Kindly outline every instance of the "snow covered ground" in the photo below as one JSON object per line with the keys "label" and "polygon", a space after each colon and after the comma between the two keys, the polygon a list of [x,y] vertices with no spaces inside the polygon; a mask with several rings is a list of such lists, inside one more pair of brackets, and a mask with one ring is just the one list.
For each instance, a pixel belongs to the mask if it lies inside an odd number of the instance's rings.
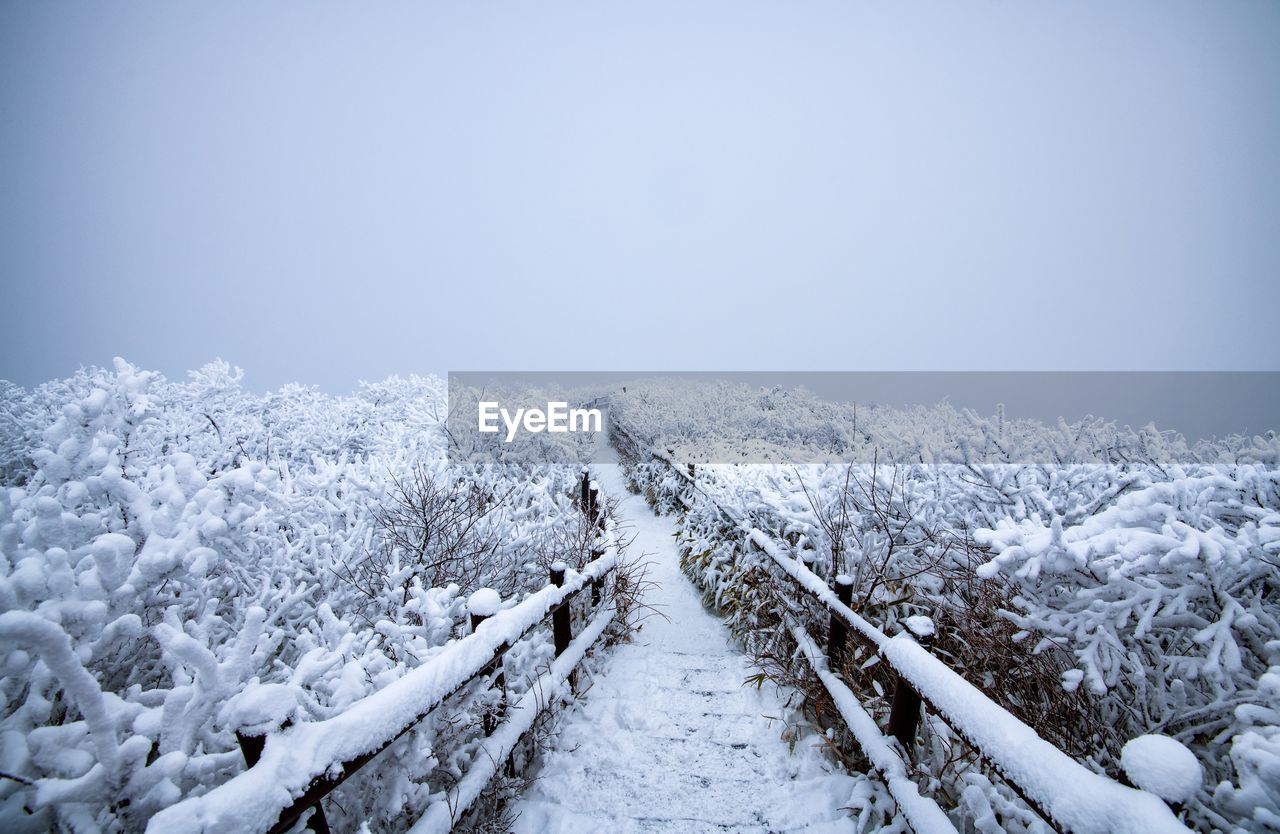
{"label": "snow covered ground", "polygon": [[580,704],[574,707],[532,787],[516,806],[515,832],[648,831],[854,831],[855,825],[844,807],[860,780],[833,770],[821,752],[823,738],[806,726],[792,749],[793,713],[773,685],[743,685],[754,669],[731,645],[728,630],[702,606],[699,594],[679,569],[673,520],[655,516],[641,497],[628,493],[619,466],[602,464],[595,475],[608,494],[622,497],[619,515],[635,536],[631,552],[652,559],[652,578],[661,585],[647,599],[666,616],[649,618],[631,643],[615,647]]}

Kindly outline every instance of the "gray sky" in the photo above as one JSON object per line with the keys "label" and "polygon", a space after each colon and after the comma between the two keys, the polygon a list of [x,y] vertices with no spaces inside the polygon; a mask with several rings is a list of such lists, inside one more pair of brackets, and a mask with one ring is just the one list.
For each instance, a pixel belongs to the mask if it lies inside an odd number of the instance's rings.
{"label": "gray sky", "polygon": [[245,368],[255,389],[297,380],[339,391],[390,373],[478,368],[809,370],[1280,369],[1280,268],[1280,2],[770,2],[392,3],[13,3],[0,3],[0,376],[28,385],[116,355],[175,376],[218,355]]}

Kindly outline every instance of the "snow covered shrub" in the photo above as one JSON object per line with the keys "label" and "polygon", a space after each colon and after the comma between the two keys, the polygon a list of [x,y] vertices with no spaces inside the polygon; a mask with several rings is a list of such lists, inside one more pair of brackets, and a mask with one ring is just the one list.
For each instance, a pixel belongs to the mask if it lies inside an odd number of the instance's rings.
{"label": "snow covered shrub", "polygon": [[407,605],[415,581],[419,587],[442,587],[453,584],[465,589],[497,586],[508,597],[516,588],[516,575],[511,564],[499,562],[506,530],[502,511],[516,489],[514,485],[498,496],[489,491],[489,485],[461,477],[459,473],[438,464],[430,466],[419,461],[405,478],[393,476],[390,494],[374,515],[378,529],[376,545],[362,558],[341,567],[340,572],[352,585],[373,600],[380,599],[387,587],[398,588],[402,593],[388,600],[383,617]]}
{"label": "snow covered shrub", "polygon": [[[1064,677],[1064,687],[1088,689],[1104,721],[1132,736],[1152,730],[1170,734],[1194,749],[1211,776],[1207,791],[1192,802],[1198,813],[1216,825],[1240,822],[1213,807],[1249,789],[1232,786],[1233,776],[1253,781],[1257,768],[1236,759],[1235,744],[1257,751],[1258,728],[1272,729],[1279,701],[1270,681],[1280,655],[1280,470],[1249,464],[1175,473],[1171,480],[1138,482],[1105,509],[1066,525],[1060,516],[1011,519],[976,535],[998,555],[979,570],[982,576],[1006,575],[1020,591],[1009,618],[1043,644],[1066,647],[1077,663]],[[1266,803],[1273,807],[1280,771],[1273,770]]]}
{"label": "snow covered shrub", "polygon": [[[648,384],[613,397],[614,435],[635,485],[661,510],[681,513],[683,566],[748,647],[764,647],[776,675],[800,676],[781,624],[798,617],[820,637],[826,613],[808,606],[719,506],[764,532],[830,582],[841,572],[854,578],[854,608],[890,634],[912,614],[928,614],[940,628],[933,650],[962,675],[1062,749],[1114,777],[1125,741],[1151,732],[1173,736],[1195,752],[1207,776],[1204,787],[1184,805],[1189,823],[1206,830],[1270,830],[1280,811],[1280,759],[1276,758],[1280,637],[1280,442],[1274,434],[1187,443],[1174,433],[1124,427],[1096,418],[1052,425],[958,412],[949,407],[898,409],[836,406],[795,392]],[[936,721],[916,760],[923,773],[979,830],[1033,830],[1037,824],[1017,799],[975,769],[973,756]],[[843,675],[871,710],[883,714],[890,677],[867,653],[854,649]],[[725,447],[751,450],[750,460],[812,460],[854,455],[875,464],[707,465],[706,460],[725,461]],[[654,449],[671,461],[696,463],[697,488],[650,455]]]}
{"label": "snow covered shrub", "polygon": [[[113,370],[91,368],[27,392],[9,385],[0,391],[0,826],[7,830],[137,831],[159,810],[229,779],[245,767],[234,733],[332,716],[435,656],[445,643],[465,632],[465,594],[483,583],[512,598],[546,583],[540,561],[587,557],[544,547],[578,540],[582,517],[573,500],[579,467],[448,467],[444,461],[445,388],[437,378],[389,379],[340,398],[296,385],[262,397],[242,390],[240,371],[218,361],[175,383],[117,360]],[[477,726],[467,691],[384,754],[387,766],[366,768],[327,810],[337,829],[400,829],[469,766]],[[531,669],[542,657],[536,643],[520,655]],[[523,667],[514,659],[509,682],[518,691]]]}
{"label": "snow covered shrub", "polygon": [[32,413],[34,407],[24,390],[6,381],[0,380],[0,484],[20,484],[29,476],[34,464],[28,456],[31,446],[31,430],[37,421]]}

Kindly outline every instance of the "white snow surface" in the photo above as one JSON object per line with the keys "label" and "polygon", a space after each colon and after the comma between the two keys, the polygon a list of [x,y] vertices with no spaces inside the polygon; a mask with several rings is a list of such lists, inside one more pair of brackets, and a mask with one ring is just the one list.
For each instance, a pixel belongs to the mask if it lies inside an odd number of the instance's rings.
{"label": "white snow surface", "polygon": [[495,590],[490,588],[481,588],[470,595],[468,599],[468,610],[470,614],[481,617],[490,617],[497,613],[502,603],[501,595]]}
{"label": "white snow surface", "polygon": [[936,628],[934,622],[930,617],[919,615],[915,615],[904,618],[903,623],[910,633],[917,638],[929,638],[936,634]]}
{"label": "white snow surface", "polygon": [[635,535],[631,553],[644,553],[652,562],[650,575],[660,586],[647,597],[666,617],[649,617],[631,642],[615,647],[580,704],[574,707],[531,788],[515,807],[514,832],[785,831],[843,832],[856,830],[846,806],[858,780],[835,770],[820,751],[825,738],[806,729],[792,750],[784,735],[791,712],[773,685],[743,685],[755,671],[747,659],[731,646],[728,631],[701,603],[700,595],[679,570],[672,520],[655,516],[640,497],[629,494],[617,465],[600,465],[595,473],[609,495],[623,496],[619,513]]}
{"label": "white snow surface", "polygon": [[1121,753],[1121,763],[1130,779],[1138,786],[1171,802],[1184,802],[1190,798],[1200,789],[1203,779],[1203,769],[1193,753],[1175,739],[1160,734],[1146,734],[1133,739],[1126,743]]}

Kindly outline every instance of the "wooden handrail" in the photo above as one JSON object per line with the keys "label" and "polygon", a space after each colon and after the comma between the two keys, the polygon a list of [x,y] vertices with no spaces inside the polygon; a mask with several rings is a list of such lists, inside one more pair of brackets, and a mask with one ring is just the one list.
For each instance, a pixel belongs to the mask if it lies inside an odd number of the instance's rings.
{"label": "wooden handrail", "polygon": [[471,806],[496,773],[499,763],[507,760],[519,739],[532,725],[537,716],[564,690],[574,691],[573,675],[586,652],[598,641],[617,613],[611,600],[603,606],[586,626],[553,661],[550,668],[530,687],[512,708],[510,717],[491,735],[481,742],[481,748],[472,766],[445,799],[432,804],[423,815],[409,830],[409,834],[443,834],[451,829],[465,809]]}
{"label": "wooden handrail", "polygon": [[[1120,783],[1084,766],[1050,743],[925,649],[907,632],[891,637],[851,609],[849,600],[802,564],[785,553],[785,549],[753,524],[743,512],[725,506],[699,483],[694,473],[662,452],[650,447],[647,453],[702,496],[708,506],[737,529],[807,595],[824,605],[834,619],[848,626],[847,633],[873,651],[896,673],[901,697],[895,691],[896,715],[889,729],[903,747],[915,735],[921,703],[965,740],[1036,813],[1056,830],[1065,834],[1145,834],[1149,832],[1189,832],[1163,800],[1151,793]],[[614,419],[610,428],[643,454],[646,446]],[[826,684],[826,676],[839,680],[832,670],[818,676]],[[853,732],[860,742],[866,733]],[[687,509],[694,504],[682,499]]]}
{"label": "wooden handrail", "polygon": [[[302,815],[378,755],[415,727],[439,706],[457,694],[478,677],[489,672],[511,648],[545,623],[549,616],[554,622],[558,657],[563,651],[558,642],[563,639],[566,647],[571,638],[569,613],[572,602],[584,590],[581,585],[568,593],[546,614],[523,631],[518,637],[506,641],[493,651],[491,658],[485,662],[470,676],[437,700],[392,738],[375,749],[341,764],[341,773],[335,776],[324,775],[315,779],[304,793],[282,812],[275,824],[268,829],[268,834],[284,834],[300,819]],[[547,587],[564,587],[564,568],[558,572],[560,582],[556,582],[557,571],[552,570],[552,581]],[[604,573],[611,571],[611,565]]]}
{"label": "wooden handrail", "polygon": [[[241,736],[250,767],[208,793],[183,800],[157,813],[149,822],[146,831],[158,834],[220,830],[251,830],[280,834],[288,830],[312,807],[478,677],[493,670],[508,650],[544,624],[549,616],[557,622],[557,641],[571,637],[570,605],[586,587],[597,588],[618,564],[611,521],[601,518],[606,546],[579,571],[568,571],[558,564],[547,585],[477,626],[472,633],[446,645],[444,657],[433,658],[390,685],[359,700],[337,715],[321,721],[300,723],[266,736]],[[326,734],[335,732],[345,736],[350,729],[346,717],[380,711],[387,704],[399,705],[406,696],[416,701],[414,686],[422,677],[430,681],[429,692],[409,718],[358,743],[361,748],[344,755],[339,751],[331,761],[308,764],[310,772],[302,775],[290,768],[286,752],[290,746],[321,742]],[[443,671],[437,675],[431,665],[455,657],[469,660],[462,672]],[[217,808],[236,807],[235,820],[227,819]],[[511,624],[528,622],[511,634]],[[557,645],[557,658],[568,647]],[[282,799],[282,786],[292,798]]]}

